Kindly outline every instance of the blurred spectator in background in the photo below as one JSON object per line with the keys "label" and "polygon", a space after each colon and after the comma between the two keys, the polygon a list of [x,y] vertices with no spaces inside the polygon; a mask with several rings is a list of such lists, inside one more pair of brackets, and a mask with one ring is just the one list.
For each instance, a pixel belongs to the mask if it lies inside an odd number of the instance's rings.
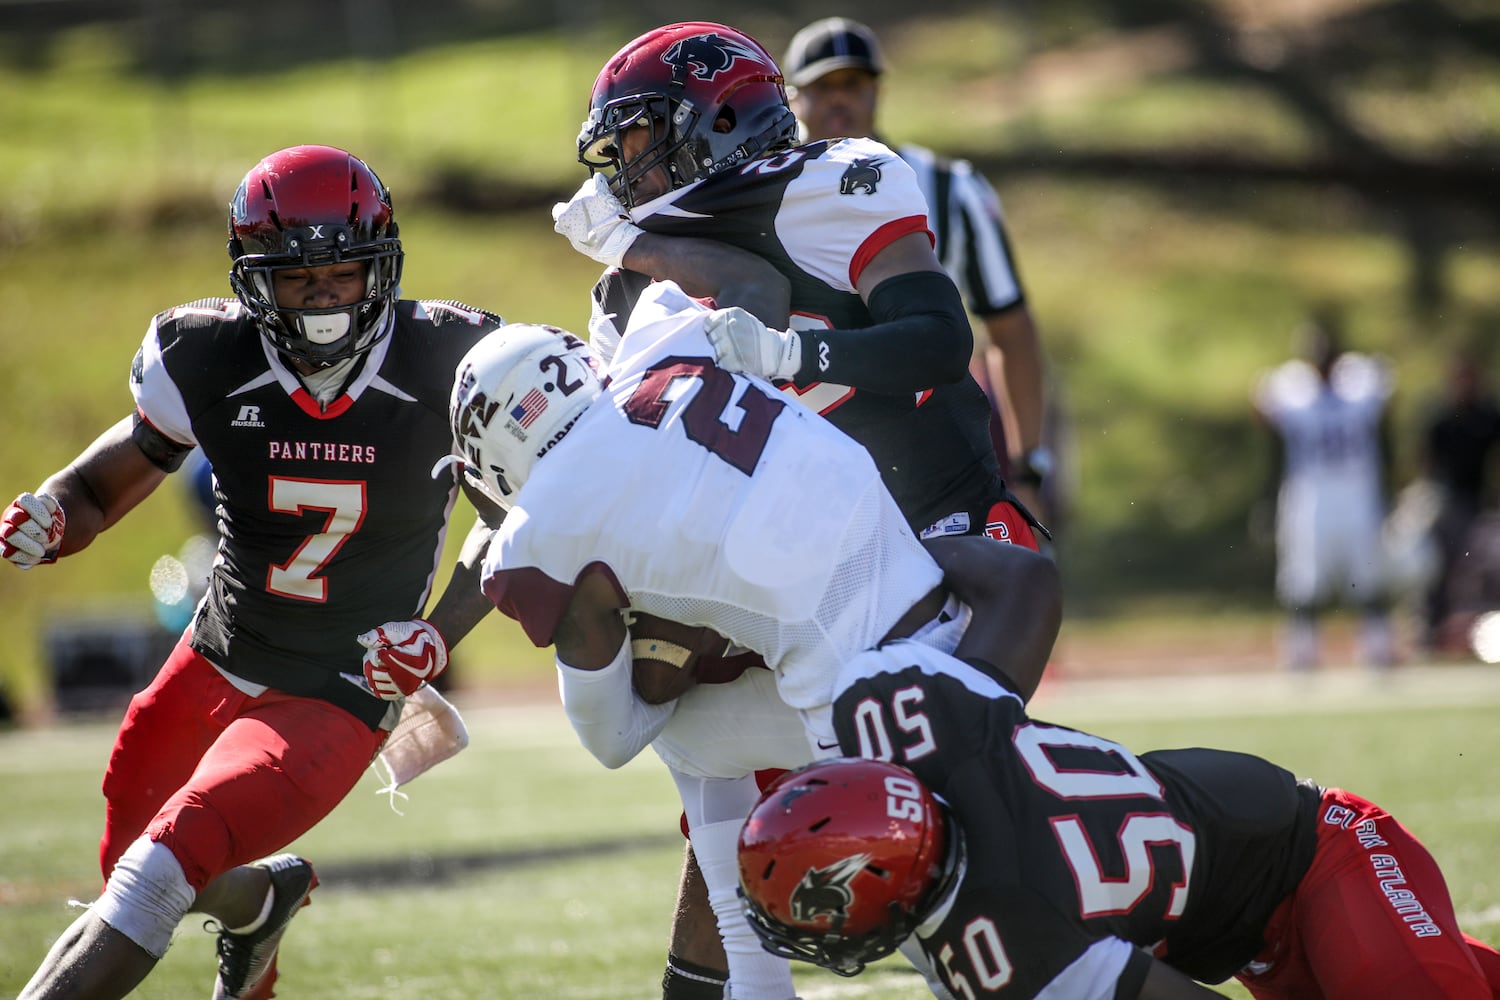
{"label": "blurred spectator in background", "polygon": [[1382,541],[1389,454],[1385,422],[1393,378],[1381,359],[1343,351],[1342,315],[1333,308],[1316,309],[1299,332],[1303,359],[1290,360],[1260,377],[1251,398],[1256,416],[1278,436],[1284,454],[1276,515],[1277,597],[1290,614],[1281,650],[1284,663],[1292,669],[1311,669],[1319,660],[1317,615],[1345,594],[1362,615],[1359,638],[1361,657],[1369,666],[1384,667],[1394,663],[1395,649],[1389,614]]}
{"label": "blurred spectator in background", "polygon": [[[1060,503],[1055,495],[1054,455],[1044,441],[1044,356],[1014,263],[998,196],[967,161],[946,159],[921,146],[888,144],[913,168],[929,207],[929,225],[936,238],[936,254],[963,294],[970,311],[981,319],[988,337],[977,341],[973,375],[990,398],[992,435],[1007,483],[1040,519],[1054,529]],[[878,39],[870,27],[845,17],[828,17],[807,25],[793,36],[782,64],[792,107],[797,116],[804,141],[843,137],[879,137],[875,127],[880,80],[887,66]]]}
{"label": "blurred spectator in background", "polygon": [[1428,650],[1449,651],[1463,648],[1466,619],[1450,624],[1453,614],[1486,609],[1458,607],[1462,579],[1475,577],[1464,563],[1477,558],[1476,529],[1485,510],[1494,506],[1500,478],[1500,406],[1492,389],[1486,384],[1484,359],[1476,344],[1460,348],[1450,362],[1444,396],[1425,422],[1422,441],[1421,470],[1437,489],[1438,512],[1433,530],[1439,553],[1439,571],[1427,591],[1421,640]]}

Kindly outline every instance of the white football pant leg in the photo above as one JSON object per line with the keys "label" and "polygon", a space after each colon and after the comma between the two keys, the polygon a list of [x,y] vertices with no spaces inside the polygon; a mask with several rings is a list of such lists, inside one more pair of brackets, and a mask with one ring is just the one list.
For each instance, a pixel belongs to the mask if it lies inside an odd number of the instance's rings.
{"label": "white football pant leg", "polygon": [[652,742],[652,747],[673,772],[710,778],[737,778],[753,771],[774,768],[792,769],[812,761],[800,714],[780,698],[774,672],[754,667],[729,683],[696,685],[675,702],[675,712]]}

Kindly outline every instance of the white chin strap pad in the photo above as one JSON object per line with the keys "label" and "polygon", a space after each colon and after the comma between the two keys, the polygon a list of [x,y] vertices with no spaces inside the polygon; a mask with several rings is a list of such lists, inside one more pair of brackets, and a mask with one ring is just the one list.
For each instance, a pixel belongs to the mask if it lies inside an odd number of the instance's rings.
{"label": "white chin strap pad", "polygon": [[119,860],[110,876],[103,895],[93,904],[93,912],[109,926],[128,938],[158,960],[165,955],[176,928],[195,900],[196,893],[188,883],[178,861],[168,848],[143,836],[132,843]]}
{"label": "white chin strap pad", "polygon": [[347,335],[351,325],[351,318],[348,309],[335,312],[321,313],[300,313],[299,320],[304,336],[313,343],[323,345],[335,343]]}

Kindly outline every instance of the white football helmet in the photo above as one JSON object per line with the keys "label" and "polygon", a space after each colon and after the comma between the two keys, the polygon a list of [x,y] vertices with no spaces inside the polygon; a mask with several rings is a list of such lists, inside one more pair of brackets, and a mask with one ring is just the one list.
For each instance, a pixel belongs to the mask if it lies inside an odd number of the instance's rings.
{"label": "white football helmet", "polygon": [[559,442],[602,389],[595,358],[583,339],[554,326],[511,323],[493,332],[474,346],[460,362],[449,405],[456,454],[470,483],[508,510],[537,460]]}

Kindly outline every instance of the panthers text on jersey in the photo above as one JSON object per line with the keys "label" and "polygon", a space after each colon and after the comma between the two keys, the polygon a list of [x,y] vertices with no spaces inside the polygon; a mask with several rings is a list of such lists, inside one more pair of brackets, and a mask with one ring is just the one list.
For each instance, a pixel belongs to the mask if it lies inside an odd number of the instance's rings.
{"label": "panthers text on jersey", "polygon": [[1314,857],[1320,789],[1255,756],[1200,748],[1153,751],[1138,756],[1108,739],[1030,719],[1019,696],[969,666],[914,642],[895,642],[849,663],[838,681],[833,720],[843,753],[894,761],[909,768],[952,809],[967,843],[967,866],[956,889],[917,932],[925,954],[956,996],[1114,998],[1116,982],[1142,975],[1135,948],[1143,948],[1200,982],[1220,982],[1242,969],[1263,945],[1261,934],[1272,911],[1297,885]]}
{"label": "panthers text on jersey", "polygon": [[319,697],[341,705],[373,725],[385,715],[387,704],[363,689],[357,635],[377,624],[421,614],[430,592],[458,488],[452,473],[434,481],[429,471],[452,447],[447,410],[456,364],[473,344],[502,323],[494,314],[455,302],[403,300],[394,308],[394,332],[371,348],[337,399],[321,407],[234,300],[215,298],[176,307],[155,316],[134,363],[130,382],[140,416],[171,441],[200,447],[213,470],[220,536],[208,592],[192,623],[192,645],[212,663],[237,677],[296,695]]}
{"label": "panthers text on jersey", "polygon": [[[635,209],[631,218],[648,232],[715,239],[737,246],[766,259],[791,281],[792,328],[857,329],[874,322],[854,286],[866,262],[896,239],[927,230],[926,206],[911,168],[887,147],[869,138],[805,144],[698,181]],[[921,531],[948,514],[967,511],[979,531],[991,506],[1002,498],[1002,482],[988,427],[989,404],[972,377],[909,395],[880,394],[825,382],[782,387],[867,447],[913,530]],[[590,331],[595,350],[607,360],[647,279],[629,271],[610,271],[596,285]]]}

